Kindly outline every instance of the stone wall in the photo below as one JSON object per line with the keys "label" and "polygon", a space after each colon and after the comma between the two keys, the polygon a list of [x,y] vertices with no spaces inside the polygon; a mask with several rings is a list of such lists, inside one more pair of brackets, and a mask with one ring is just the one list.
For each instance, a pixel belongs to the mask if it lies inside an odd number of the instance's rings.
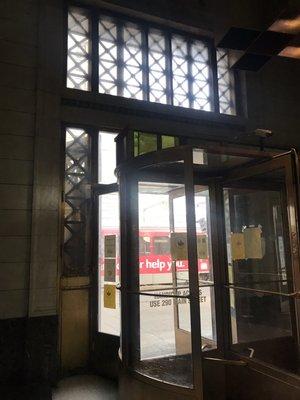
{"label": "stone wall", "polygon": [[[55,34],[60,23],[55,22],[55,9],[62,15],[61,4],[54,1],[22,0],[11,1],[7,0],[0,4],[1,26],[0,43],[1,47],[0,68],[1,72],[0,83],[1,87],[0,106],[0,246],[0,328],[1,332],[0,349],[0,381],[14,381],[19,379],[30,380],[52,373],[49,369],[54,363],[53,359],[46,361],[42,359],[49,351],[57,357],[57,340],[58,336],[57,305],[58,235],[58,211],[60,203],[60,151],[60,121],[55,110],[55,98],[59,99],[60,83],[56,86],[53,82],[61,77],[57,72],[56,65],[61,66],[56,53],[54,61],[52,50],[59,51]],[[47,15],[51,16],[51,23],[47,27]],[[56,117],[57,125],[52,122]],[[54,65],[48,63],[51,59]],[[53,100],[53,90],[56,96]]]}
{"label": "stone wall", "polygon": [[28,307],[32,205],[35,120],[36,96],[35,92],[37,71],[36,66],[37,50],[38,9],[36,0],[30,1],[23,1],[19,0],[12,2],[8,0],[1,2],[0,8],[1,24],[0,44],[1,48],[0,65],[0,83],[1,87],[0,106],[0,280],[0,370],[1,382],[22,377],[25,350],[26,328],[26,318],[28,314]]}

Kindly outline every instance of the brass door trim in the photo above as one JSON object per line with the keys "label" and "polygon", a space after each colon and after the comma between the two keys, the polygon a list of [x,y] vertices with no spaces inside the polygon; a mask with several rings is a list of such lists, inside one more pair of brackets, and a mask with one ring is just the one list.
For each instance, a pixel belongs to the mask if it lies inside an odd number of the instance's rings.
{"label": "brass door trim", "polygon": [[293,298],[300,299],[300,292],[298,291],[290,293],[285,293],[274,291],[262,289],[249,288],[247,287],[237,286],[230,284],[228,285],[224,285],[226,288],[231,289],[248,291],[260,293],[270,294],[279,295],[284,297],[288,297]]}
{"label": "brass door trim", "polygon": [[245,361],[241,360],[233,360],[220,358],[208,357],[203,357],[204,360],[209,362],[218,363],[223,365],[238,366],[242,366],[244,367],[248,365],[249,364]]}

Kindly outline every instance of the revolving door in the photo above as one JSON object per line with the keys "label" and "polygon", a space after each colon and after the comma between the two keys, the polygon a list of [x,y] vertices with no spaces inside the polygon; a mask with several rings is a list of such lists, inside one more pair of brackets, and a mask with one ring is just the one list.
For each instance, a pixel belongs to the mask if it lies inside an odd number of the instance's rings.
{"label": "revolving door", "polygon": [[[235,379],[253,368],[269,374],[287,374],[298,386],[299,360],[299,260],[297,214],[298,210],[296,160],[293,152],[276,157],[264,156],[258,159],[188,146],[181,146],[137,156],[118,166],[121,212],[121,279],[122,329],[120,397],[134,399],[205,399],[224,399],[236,391],[238,397],[242,393],[239,386],[231,384]],[[257,378],[252,374],[252,386]]]}

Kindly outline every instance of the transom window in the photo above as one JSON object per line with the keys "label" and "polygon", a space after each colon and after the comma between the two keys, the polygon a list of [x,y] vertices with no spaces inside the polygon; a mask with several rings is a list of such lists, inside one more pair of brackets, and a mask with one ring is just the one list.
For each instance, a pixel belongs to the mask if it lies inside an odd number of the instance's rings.
{"label": "transom window", "polygon": [[68,50],[67,73],[67,87],[88,91],[96,91],[100,93],[177,106],[207,111],[213,111],[232,115],[236,114],[234,90],[234,78],[229,66],[228,57],[225,50],[216,50],[210,39],[203,39],[182,33],[160,28],[142,23],[100,13],[92,18],[88,9],[73,7],[69,9],[68,22]]}

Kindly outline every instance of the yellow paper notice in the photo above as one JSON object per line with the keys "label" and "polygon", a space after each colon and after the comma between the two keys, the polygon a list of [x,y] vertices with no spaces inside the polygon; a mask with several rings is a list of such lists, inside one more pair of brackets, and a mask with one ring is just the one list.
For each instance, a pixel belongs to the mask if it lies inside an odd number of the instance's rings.
{"label": "yellow paper notice", "polygon": [[188,256],[187,251],[187,234],[185,233],[171,233],[171,255],[173,260],[187,260]]}
{"label": "yellow paper notice", "polygon": [[116,309],[116,287],[115,285],[105,284],[104,287],[104,306],[105,308]]}
{"label": "yellow paper notice", "polygon": [[205,235],[197,235],[197,249],[198,259],[207,259],[208,257],[208,245],[207,236]]}
{"label": "yellow paper notice", "polygon": [[105,257],[109,258],[113,258],[116,257],[116,235],[106,235],[104,239],[104,249]]}
{"label": "yellow paper notice", "polygon": [[232,260],[238,260],[245,259],[245,251],[244,234],[242,233],[232,233],[231,236],[231,250]]}
{"label": "yellow paper notice", "polygon": [[262,246],[261,229],[258,227],[249,227],[244,230],[243,235],[244,233],[245,253],[245,258],[258,259],[262,259],[263,257],[263,250]]}

